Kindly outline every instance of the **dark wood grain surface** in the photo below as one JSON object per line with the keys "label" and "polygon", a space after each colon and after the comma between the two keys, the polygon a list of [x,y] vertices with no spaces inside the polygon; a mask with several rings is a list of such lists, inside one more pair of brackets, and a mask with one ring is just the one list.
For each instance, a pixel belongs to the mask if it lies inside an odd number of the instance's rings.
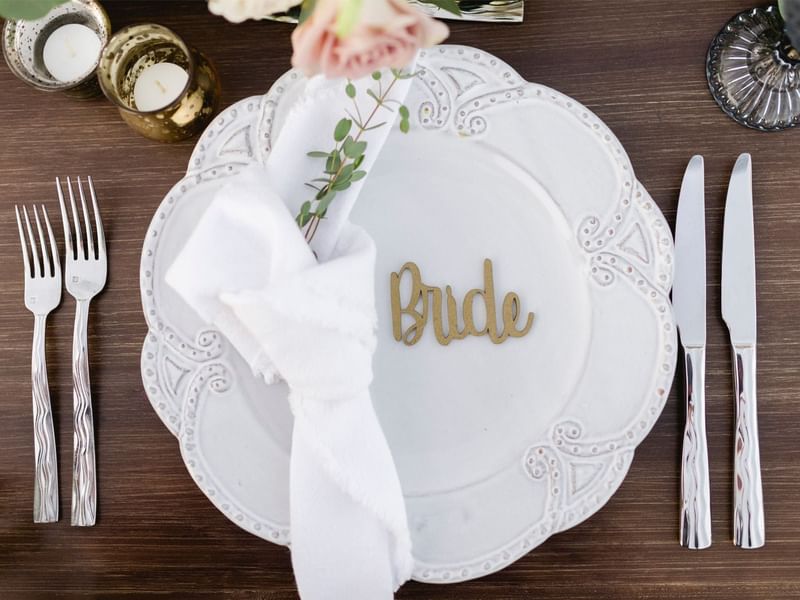
{"label": "dark wood grain surface", "polygon": [[[480,46],[506,60],[527,79],[552,86],[588,104],[616,133],[631,155],[638,176],[673,224],[681,175],[690,154],[706,155],[708,249],[708,409],[715,545],[707,551],[690,552],[678,546],[678,497],[682,410],[675,390],[653,432],[640,447],[627,480],[607,506],[582,525],[558,535],[501,573],[456,586],[405,585],[400,599],[557,598],[561,599],[800,598],[800,324],[797,301],[800,291],[800,130],[769,135],[744,129],[727,118],[710,99],[703,74],[706,45],[732,14],[750,7],[752,0],[605,0],[529,0],[524,25],[454,24],[451,42]],[[106,101],[79,102],[29,89],[0,64],[0,444],[0,598],[109,597],[172,594],[179,598],[210,597],[281,599],[296,597],[288,550],[250,536],[217,512],[193,483],[182,464],[177,445],[150,408],[140,379],[139,354],[146,327],[140,310],[138,268],[141,243],[153,211],[185,168],[194,142],[170,145],[148,142],[128,129]],[[66,301],[50,320],[47,351],[59,446],[62,518],[56,525],[32,525],[32,436],[29,374],[31,319],[22,304],[22,275],[13,203],[54,202],[54,176],[91,172],[102,194],[111,265],[107,291],[96,300],[90,331],[99,474],[99,520],[92,530],[69,527],[72,302]],[[726,330],[718,315],[721,231],[726,183],[737,154],[744,150],[753,153],[758,276],[760,429],[768,543],[761,551],[738,550],[731,544],[732,388]],[[115,29],[132,22],[157,21],[174,29],[213,58],[222,76],[224,105],[265,90],[288,68],[290,26],[272,23],[230,24],[207,13],[203,1],[106,1]]]}

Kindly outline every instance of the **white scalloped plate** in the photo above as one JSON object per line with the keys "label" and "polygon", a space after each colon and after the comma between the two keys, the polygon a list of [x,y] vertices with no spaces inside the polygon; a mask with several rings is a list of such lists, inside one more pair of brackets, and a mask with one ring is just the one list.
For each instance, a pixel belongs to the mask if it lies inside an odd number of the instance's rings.
{"label": "white scalloped plate", "polygon": [[[393,132],[361,195],[352,219],[371,232],[377,243],[378,348],[374,362],[373,400],[391,446],[405,493],[417,564],[414,578],[430,582],[456,582],[498,571],[556,533],[573,526],[603,507],[625,477],[634,452],[662,410],[673,377],[676,357],[675,330],[668,295],[672,279],[672,238],[662,215],[635,177],[625,151],[605,125],[581,104],[548,88],[527,82],[495,57],[470,47],[445,46],[420,54],[422,72],[407,101],[412,113],[412,134]],[[150,330],[143,351],[142,372],[151,404],[180,441],[183,457],[195,481],[221,511],[246,530],[276,543],[288,544],[288,466],[291,426],[284,385],[267,386],[257,379],[222,337],[208,329],[163,282],[163,274],[217,187],[244,165],[265,160],[293,97],[302,89],[304,79],[292,71],[278,81],[266,96],[243,100],[221,115],[199,141],[186,177],[174,187],[157,212],[147,236],[142,256],[142,297]],[[394,340],[391,323],[388,274],[415,260],[427,285],[452,285],[458,297],[483,284],[482,260],[492,258],[498,301],[511,289],[521,295],[523,310],[537,314],[530,334],[495,346],[485,338],[472,337],[443,346],[436,344],[430,324],[418,344],[410,348]]]}

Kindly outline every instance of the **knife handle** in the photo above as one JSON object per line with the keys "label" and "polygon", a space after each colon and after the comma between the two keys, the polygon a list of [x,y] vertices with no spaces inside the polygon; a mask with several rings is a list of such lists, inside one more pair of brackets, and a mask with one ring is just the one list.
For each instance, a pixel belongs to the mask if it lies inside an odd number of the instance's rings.
{"label": "knife handle", "polygon": [[711,546],[710,490],[705,411],[705,346],[700,346],[684,347],[685,369],[685,413],[686,417],[682,451],[680,541],[682,546],[692,549],[702,549]]}
{"label": "knife handle", "polygon": [[763,546],[765,542],[765,532],[758,434],[756,392],[756,345],[741,345],[733,344],[733,361],[735,404],[734,492],[733,530],[734,544],[739,547],[751,549]]}

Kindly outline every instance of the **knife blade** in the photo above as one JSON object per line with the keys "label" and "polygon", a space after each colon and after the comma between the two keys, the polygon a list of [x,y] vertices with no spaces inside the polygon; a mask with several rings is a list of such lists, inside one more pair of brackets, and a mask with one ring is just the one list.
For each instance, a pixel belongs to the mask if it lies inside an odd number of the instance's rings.
{"label": "knife blade", "polygon": [[752,176],[751,158],[749,154],[742,154],[736,161],[729,184],[724,219],[722,267],[722,315],[730,332],[732,344],[756,344],[756,297],[754,243],[754,233],[752,209]]}
{"label": "knife blade", "polygon": [[682,344],[686,346],[704,346],[706,342],[706,253],[705,230],[704,189],[704,161],[702,156],[693,156],[687,166],[680,191],[676,223],[675,258],[675,274],[672,295],[675,314]]}
{"label": "knife blade", "polygon": [[757,417],[756,382],[756,291],[751,158],[749,154],[742,154],[737,159],[730,180],[725,208],[722,262],[722,316],[730,332],[733,366],[735,402],[734,497],[733,532],[735,545],[745,548],[758,548],[765,544],[764,512],[761,480]]}
{"label": "knife blade", "polygon": [[706,279],[706,261],[704,187],[704,161],[702,156],[694,156],[689,162],[684,175],[679,198],[676,226],[675,257],[675,275],[672,295],[674,311],[684,352],[684,378],[685,422],[682,451],[681,482],[680,544],[691,549],[708,548],[711,544],[710,489],[705,414]]}

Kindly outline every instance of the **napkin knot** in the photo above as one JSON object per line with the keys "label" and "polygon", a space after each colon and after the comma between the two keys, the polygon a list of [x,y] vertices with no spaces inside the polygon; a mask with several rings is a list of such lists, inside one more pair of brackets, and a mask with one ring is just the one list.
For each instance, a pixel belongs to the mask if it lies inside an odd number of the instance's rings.
{"label": "napkin knot", "polygon": [[[377,314],[374,304],[374,285],[375,251],[374,242],[361,228],[348,224],[343,228],[341,237],[330,259],[324,263],[314,263],[295,272],[282,274],[262,289],[224,293],[220,299],[242,319],[257,325],[253,332],[262,342],[262,348],[254,360],[270,381],[279,378],[291,383],[293,400],[301,389],[304,400],[343,401],[367,390],[372,380],[372,358],[376,345]],[[295,226],[296,243],[306,244]]]}

